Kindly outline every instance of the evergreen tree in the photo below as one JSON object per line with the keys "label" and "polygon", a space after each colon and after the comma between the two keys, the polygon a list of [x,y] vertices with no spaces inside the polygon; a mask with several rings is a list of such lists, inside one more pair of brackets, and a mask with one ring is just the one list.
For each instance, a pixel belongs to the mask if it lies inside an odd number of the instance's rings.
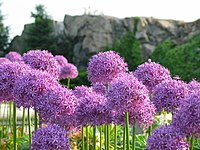
{"label": "evergreen tree", "polygon": [[57,49],[57,39],[55,35],[53,35],[54,27],[54,22],[51,18],[47,13],[44,6],[42,5],[37,5],[35,9],[36,9],[36,12],[31,12],[31,18],[32,16],[35,20],[33,24],[31,24],[29,28],[28,27],[26,42],[27,46],[26,50],[33,49],[41,49],[48,50],[52,52]]}
{"label": "evergreen tree", "polygon": [[[0,13],[0,51],[4,53],[8,52],[7,51],[7,50],[9,43],[9,28],[8,27],[4,25],[3,21],[4,19],[4,15],[3,17],[1,10]],[[0,5],[1,7],[1,3]]]}

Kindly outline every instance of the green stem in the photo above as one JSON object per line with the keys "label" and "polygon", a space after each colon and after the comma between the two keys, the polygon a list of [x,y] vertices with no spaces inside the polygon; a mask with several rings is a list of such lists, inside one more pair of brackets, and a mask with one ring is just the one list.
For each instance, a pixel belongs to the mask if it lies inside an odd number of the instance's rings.
{"label": "green stem", "polygon": [[130,150],[130,144],[129,135],[130,137],[129,132],[129,115],[127,111],[126,114],[126,138],[127,146],[127,150]]}
{"label": "green stem", "polygon": [[24,129],[25,119],[25,108],[23,106],[23,110],[22,121],[22,126],[21,135],[23,138],[24,133]]}
{"label": "green stem", "polygon": [[104,141],[105,149],[106,150],[107,150],[107,125],[104,125],[104,137],[105,143]]}
{"label": "green stem", "polygon": [[88,132],[89,128],[88,130],[89,126],[87,126],[86,129],[86,150],[89,150],[89,130]]}
{"label": "green stem", "polygon": [[114,128],[114,150],[117,150],[117,125],[115,123]]}
{"label": "green stem", "polygon": [[17,128],[16,130],[17,122],[16,109],[15,102],[13,105],[13,140],[14,144],[13,142],[14,146],[14,150],[17,150],[17,145],[16,141],[17,135]]}
{"label": "green stem", "polygon": [[100,150],[102,150],[102,126],[99,127],[100,137]]}
{"label": "green stem", "polygon": [[136,148],[136,124],[134,124],[133,129],[133,133],[132,138],[133,142],[133,146],[132,150],[135,150]]}
{"label": "green stem", "polygon": [[107,124],[107,150],[109,150],[110,144],[110,126],[111,125]]}
{"label": "green stem", "polygon": [[82,124],[82,150],[84,150],[84,142],[85,144],[84,139],[84,126]]}
{"label": "green stem", "polygon": [[124,126],[123,133],[123,150],[126,150],[126,126]]}
{"label": "green stem", "polygon": [[151,124],[148,129],[148,136],[152,135],[151,134],[152,128]]}
{"label": "green stem", "polygon": [[31,144],[31,121],[30,112],[30,108],[28,108],[28,125],[29,139],[29,144]]}
{"label": "green stem", "polygon": [[93,129],[93,150],[96,150],[96,126],[94,126]]}
{"label": "green stem", "polygon": [[192,136],[190,140],[190,150],[194,150],[194,136]]}
{"label": "green stem", "polygon": [[34,110],[34,118],[35,116],[34,123],[34,130],[36,131],[37,130],[38,120],[37,116],[37,112],[38,111]]}
{"label": "green stem", "polygon": [[67,83],[69,89],[70,87],[70,78],[68,78],[68,85]]}

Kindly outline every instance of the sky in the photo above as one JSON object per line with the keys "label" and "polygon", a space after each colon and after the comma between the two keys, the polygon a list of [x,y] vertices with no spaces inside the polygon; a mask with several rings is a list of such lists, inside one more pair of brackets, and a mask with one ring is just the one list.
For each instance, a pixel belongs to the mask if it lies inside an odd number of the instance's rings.
{"label": "sky", "polygon": [[51,15],[54,20],[59,21],[63,21],[65,14],[72,15],[72,16],[85,14],[83,12],[91,12],[97,14],[102,14],[116,17],[121,18],[138,16],[139,17],[152,17],[162,19],[168,19],[179,20],[183,21],[188,22],[194,21],[200,18],[199,7],[200,0],[0,0],[2,3],[0,9],[5,17],[4,24],[10,27],[10,39],[17,35],[21,35],[24,25],[30,23],[34,22],[34,19],[29,16],[31,16],[31,12],[35,12],[35,6],[39,4],[43,4],[46,8],[49,15]]}

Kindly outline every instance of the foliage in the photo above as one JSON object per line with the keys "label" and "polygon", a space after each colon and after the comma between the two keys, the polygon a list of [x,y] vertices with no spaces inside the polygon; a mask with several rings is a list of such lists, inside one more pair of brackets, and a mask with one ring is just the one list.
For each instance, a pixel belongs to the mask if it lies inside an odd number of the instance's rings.
{"label": "foliage", "polygon": [[158,62],[163,65],[165,64],[165,60],[166,54],[167,52],[175,47],[175,44],[170,40],[166,40],[164,41],[158,45],[151,55],[151,59],[156,62]]}
{"label": "foliage", "polygon": [[47,13],[44,6],[42,5],[37,5],[35,9],[36,9],[36,12],[31,12],[31,18],[32,16],[35,20],[34,23],[29,26],[27,33],[27,38],[24,40],[28,43],[27,44],[26,50],[31,49],[47,49],[51,51],[53,53],[54,49],[55,51],[57,47],[57,38],[54,34],[53,36],[54,26],[54,22],[51,18]]}
{"label": "foliage", "polygon": [[199,72],[200,74],[200,34],[198,35],[197,35],[188,40],[185,44],[181,45],[167,51],[167,52],[165,55],[165,60],[163,65],[164,65],[168,68],[169,68],[172,74],[172,75],[176,75],[180,76],[182,80],[184,80],[188,82],[192,79],[195,78],[199,81],[200,79]]}
{"label": "foliage", "polygon": [[[3,51],[5,54],[7,51],[7,50],[9,43],[9,28],[8,27],[4,25],[3,20],[4,20],[4,16],[2,14],[0,10],[0,51]],[[1,3],[0,5],[1,7]]]}

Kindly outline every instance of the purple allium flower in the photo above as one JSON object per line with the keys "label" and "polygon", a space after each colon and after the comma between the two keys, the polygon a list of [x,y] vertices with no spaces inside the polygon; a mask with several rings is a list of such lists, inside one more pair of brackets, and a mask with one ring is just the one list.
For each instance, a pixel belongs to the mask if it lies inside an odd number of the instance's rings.
{"label": "purple allium flower", "polygon": [[88,87],[83,85],[81,86],[74,87],[76,88],[73,90],[73,94],[79,99],[79,98],[84,97],[89,94],[92,94],[93,92],[92,88],[90,87]]}
{"label": "purple allium flower", "polygon": [[161,65],[157,63],[153,62],[152,63],[150,59],[149,62],[145,62],[144,64],[139,65],[135,71],[133,73],[134,76],[146,86],[150,93],[151,91],[152,93],[153,88],[158,84],[165,80],[171,79],[169,70],[164,67]]}
{"label": "purple allium flower", "polygon": [[154,104],[157,112],[162,112],[163,108],[166,112],[170,112],[175,113],[178,108],[184,99],[188,94],[188,91],[187,84],[180,80],[175,80],[169,79],[171,80],[165,80],[159,84],[155,87],[152,93],[152,97],[151,100]]}
{"label": "purple allium flower", "polygon": [[10,101],[14,98],[12,94],[14,83],[16,79],[24,74],[30,69],[29,66],[25,65],[24,63],[12,62],[7,62],[0,64],[0,100]]}
{"label": "purple allium flower", "polygon": [[115,116],[115,122],[120,124],[124,124],[125,112],[129,112],[130,124],[134,125],[136,121],[140,126],[143,126],[148,127],[154,121],[155,109],[154,105],[150,102],[149,96],[149,92],[143,84],[136,78],[131,74],[124,74],[124,76],[121,76],[112,81],[109,86],[106,95],[108,102],[107,107],[110,107],[111,110],[112,108]]}
{"label": "purple allium flower", "polygon": [[70,142],[68,138],[68,132],[66,130],[55,124],[51,124],[44,127],[37,129],[39,130],[34,131],[34,133],[32,137],[31,150],[70,150]]}
{"label": "purple allium flower", "polygon": [[105,94],[107,90],[107,88],[105,84],[101,83],[94,83],[96,84],[92,84],[92,88],[94,92],[95,90],[95,92],[100,94],[105,95]]}
{"label": "purple allium flower", "polygon": [[66,66],[68,64],[68,60],[63,56],[61,55],[57,55],[54,57],[61,67]]}
{"label": "purple allium flower", "polygon": [[38,102],[36,106],[36,110],[37,110],[43,123],[54,123],[58,124],[63,127],[67,128],[71,128],[73,126],[73,122],[72,120],[73,114],[75,111],[77,104],[77,98],[73,95],[72,91],[64,87],[60,86],[56,86],[56,87],[50,90],[49,90],[43,94],[38,98]]}
{"label": "purple allium flower", "polygon": [[38,97],[40,96],[49,89],[51,89],[55,87],[55,86],[59,86],[59,84],[56,80],[56,79],[52,77],[49,73],[34,69],[33,69],[18,77],[15,81],[13,88],[13,93],[15,96],[15,102],[18,108],[19,107],[23,106],[27,108],[34,107],[35,103],[37,103]]}
{"label": "purple allium flower", "polygon": [[75,113],[76,119],[79,123],[81,126],[81,124],[87,126],[85,125],[90,125],[95,126],[104,124],[106,121],[106,115],[107,115],[105,107],[106,99],[104,96],[99,94],[95,92],[87,94],[85,96],[78,99],[78,103],[77,108]]}
{"label": "purple allium flower", "polygon": [[0,64],[10,62],[10,60],[4,57],[0,57]]}
{"label": "purple allium flower", "polygon": [[37,69],[48,72],[49,73],[55,77],[56,78],[58,78],[60,74],[60,66],[52,54],[46,50],[31,50],[29,51],[23,55],[22,59],[25,63],[30,65],[33,69]]}
{"label": "purple allium flower", "polygon": [[21,61],[22,60],[22,56],[18,53],[14,51],[10,51],[9,53],[5,55],[6,58],[13,62],[16,61]]}
{"label": "purple allium flower", "polygon": [[78,75],[78,71],[76,66],[70,63],[68,63],[68,64],[62,67],[61,66],[61,70],[60,74],[59,79],[64,79],[68,78],[72,79],[77,77]]}
{"label": "purple allium flower", "polygon": [[116,52],[112,51],[108,51],[106,52],[101,52],[93,56],[92,57],[89,61],[87,70],[88,72],[88,80],[92,82],[93,83],[99,82],[100,83],[107,84],[111,82],[119,73],[128,71],[127,64],[128,63],[125,63],[123,58],[119,56]]}
{"label": "purple allium flower", "polygon": [[190,93],[193,92],[195,92],[200,91],[200,82],[199,82],[194,79],[188,83],[188,88]]}
{"label": "purple allium flower", "polygon": [[193,136],[200,137],[200,101],[200,93],[199,91],[197,92],[188,94],[188,95],[185,100],[183,104],[182,103],[179,109],[175,115],[172,120],[172,124],[177,128],[179,128],[182,133],[186,136],[195,135]]}
{"label": "purple allium flower", "polygon": [[171,125],[166,126],[166,125],[158,128],[153,131],[151,136],[147,138],[147,146],[146,150],[189,150],[189,145],[185,138],[181,136],[180,131],[176,128]]}

